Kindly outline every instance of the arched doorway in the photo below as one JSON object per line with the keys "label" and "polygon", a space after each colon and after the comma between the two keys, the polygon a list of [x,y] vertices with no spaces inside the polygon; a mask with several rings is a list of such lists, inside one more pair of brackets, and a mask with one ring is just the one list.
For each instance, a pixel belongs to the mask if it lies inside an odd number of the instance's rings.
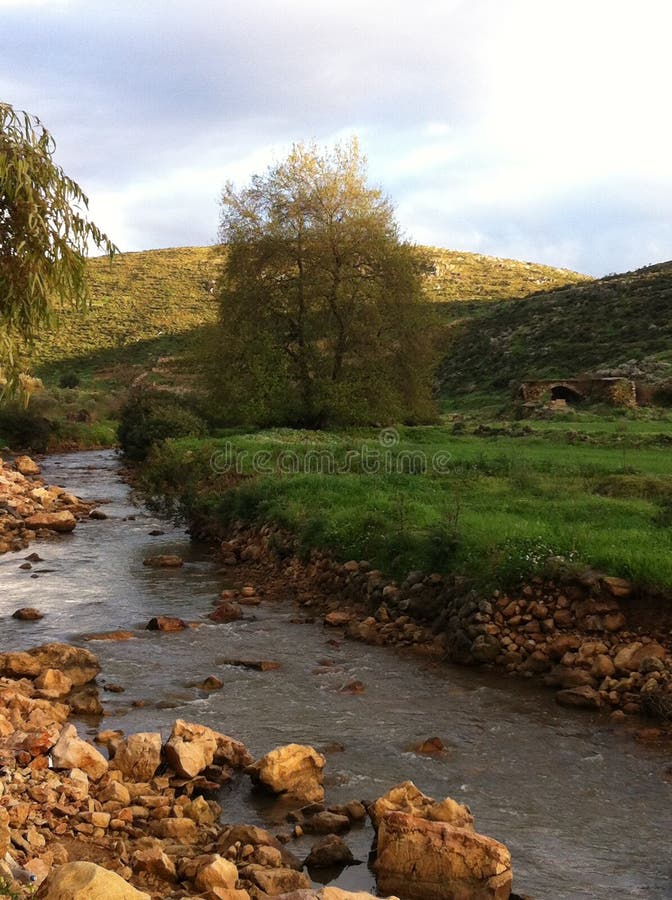
{"label": "arched doorway", "polygon": [[574,404],[582,402],[584,398],[582,394],[565,384],[559,384],[551,387],[551,400],[563,400],[568,404]]}

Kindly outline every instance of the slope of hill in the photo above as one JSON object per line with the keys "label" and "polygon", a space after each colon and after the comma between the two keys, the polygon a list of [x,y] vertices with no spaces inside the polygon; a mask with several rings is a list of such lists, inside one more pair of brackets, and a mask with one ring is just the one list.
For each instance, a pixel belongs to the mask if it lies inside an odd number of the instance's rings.
{"label": "slope of hill", "polygon": [[639,376],[660,380],[672,376],[672,261],[624,274],[558,288],[511,302],[492,304],[473,321],[463,321],[453,325],[449,351],[440,369],[440,380],[446,393],[473,391],[507,391],[510,384],[527,378],[556,378],[588,373]]}
{"label": "slope of hill", "polygon": [[[89,261],[90,308],[84,313],[65,309],[58,330],[46,336],[35,348],[33,362],[41,375],[49,378],[71,369],[81,374],[95,374],[116,368],[116,378],[123,380],[138,374],[138,368],[152,368],[160,358],[182,353],[202,330],[216,320],[217,304],[209,288],[217,272],[217,249],[196,247],[158,250],[122,254],[110,264],[106,257]],[[492,300],[524,296],[542,288],[552,288],[585,280],[585,276],[544,266],[428,247],[434,268],[426,277],[428,298],[442,304],[448,318],[454,318],[459,302],[459,316],[468,315],[483,304]]]}

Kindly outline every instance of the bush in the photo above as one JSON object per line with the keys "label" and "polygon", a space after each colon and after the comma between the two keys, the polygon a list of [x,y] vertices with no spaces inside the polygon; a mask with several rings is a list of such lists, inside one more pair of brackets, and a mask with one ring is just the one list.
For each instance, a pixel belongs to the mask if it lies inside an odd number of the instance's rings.
{"label": "bush", "polygon": [[31,410],[26,409],[14,403],[0,406],[0,444],[5,443],[14,450],[28,450],[34,452],[45,452],[50,438],[55,431],[54,425],[46,418]]}
{"label": "bush", "polygon": [[59,387],[67,389],[73,389],[79,386],[80,382],[80,379],[76,372],[70,371],[62,374],[59,379]]}
{"label": "bush", "polygon": [[204,435],[206,429],[202,419],[186,407],[184,403],[173,396],[156,392],[131,395],[121,412],[121,420],[118,430],[118,438],[122,449],[129,459],[136,461],[142,461],[146,459],[152,446],[161,443],[168,438],[173,438]]}

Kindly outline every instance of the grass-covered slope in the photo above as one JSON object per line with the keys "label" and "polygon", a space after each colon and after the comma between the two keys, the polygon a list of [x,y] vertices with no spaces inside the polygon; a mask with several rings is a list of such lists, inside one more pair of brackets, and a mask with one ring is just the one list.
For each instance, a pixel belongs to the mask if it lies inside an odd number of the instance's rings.
{"label": "grass-covered slope", "polygon": [[515,301],[491,305],[481,312],[477,320],[465,320],[454,326],[449,351],[441,367],[441,381],[447,393],[470,391],[507,391],[510,382],[528,378],[567,377],[588,372],[639,375],[659,380],[672,376],[672,261],[629,273],[562,287]]}
{"label": "grass-covered slope", "polygon": [[[40,374],[48,376],[72,369],[85,374],[98,374],[116,366],[118,376],[137,374],[139,367],[151,368],[160,357],[181,353],[203,328],[216,320],[217,303],[209,287],[217,272],[218,249],[192,247],[121,254],[111,263],[104,257],[89,261],[90,307],[86,313],[68,310],[63,312],[60,326],[37,344],[33,361]],[[532,292],[579,281],[586,278],[565,270],[466,253],[428,248],[434,267],[425,278],[429,300],[444,303],[461,300],[460,315],[470,313],[470,306],[492,300],[524,296]]]}

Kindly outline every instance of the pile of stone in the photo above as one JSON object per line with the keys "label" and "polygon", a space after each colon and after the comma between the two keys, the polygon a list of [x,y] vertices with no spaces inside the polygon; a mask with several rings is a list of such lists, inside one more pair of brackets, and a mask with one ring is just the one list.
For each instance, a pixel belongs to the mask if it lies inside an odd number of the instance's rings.
{"label": "pile of stone", "polygon": [[[91,652],[64,644],[51,644],[28,651],[0,655],[0,861],[0,873],[19,897],[31,880],[40,884],[37,896],[49,900],[76,900],[96,896],[120,900],[198,896],[212,900],[257,900],[288,895],[297,900],[344,900],[369,897],[332,889],[312,890],[308,870],[356,863],[342,836],[369,815],[377,833],[376,873],[381,892],[396,891],[413,900],[433,900],[446,884],[460,896],[503,899],[510,896],[511,868],[509,853],[501,844],[475,833],[469,810],[449,799],[437,804],[409,783],[401,785],[368,807],[356,800],[341,806],[326,807],[323,777],[325,758],[312,747],[296,744],[276,748],[255,762],[243,743],[200,724],[176,720],[166,741],[158,731],[127,735],[114,731],[98,732],[96,740],[106,753],[82,738],[68,718],[73,691],[92,686],[100,667]],[[212,798],[237,772],[249,776],[250,784],[293,802],[286,830],[276,835],[256,826],[222,823],[222,807]],[[286,845],[307,833],[318,838],[305,860],[298,859]]]}
{"label": "pile of stone", "polygon": [[47,485],[41,477],[38,465],[29,456],[19,456],[11,463],[0,461],[0,553],[26,548],[33,539],[55,533],[66,533],[74,530],[78,519],[89,515],[92,506],[59,487]]}
{"label": "pile of stone", "polygon": [[[314,553],[307,564],[291,553],[291,538],[268,526],[255,533],[244,531],[222,544],[222,556],[229,564],[245,562],[273,568],[285,594],[290,586],[302,607],[322,613],[325,625],[342,629],[347,636],[373,644],[401,646],[463,664],[492,666],[513,674],[537,678],[556,690],[557,702],[569,706],[605,709],[617,718],[642,713],[672,721],[672,629],[654,615],[648,618],[658,625],[633,625],[640,602],[629,582],[589,570],[579,574],[567,573],[555,579],[534,578],[511,594],[497,591],[485,597],[459,578],[412,571],[400,585],[364,561],[336,562],[326,554]],[[281,555],[276,548],[284,542],[287,546]]]}

